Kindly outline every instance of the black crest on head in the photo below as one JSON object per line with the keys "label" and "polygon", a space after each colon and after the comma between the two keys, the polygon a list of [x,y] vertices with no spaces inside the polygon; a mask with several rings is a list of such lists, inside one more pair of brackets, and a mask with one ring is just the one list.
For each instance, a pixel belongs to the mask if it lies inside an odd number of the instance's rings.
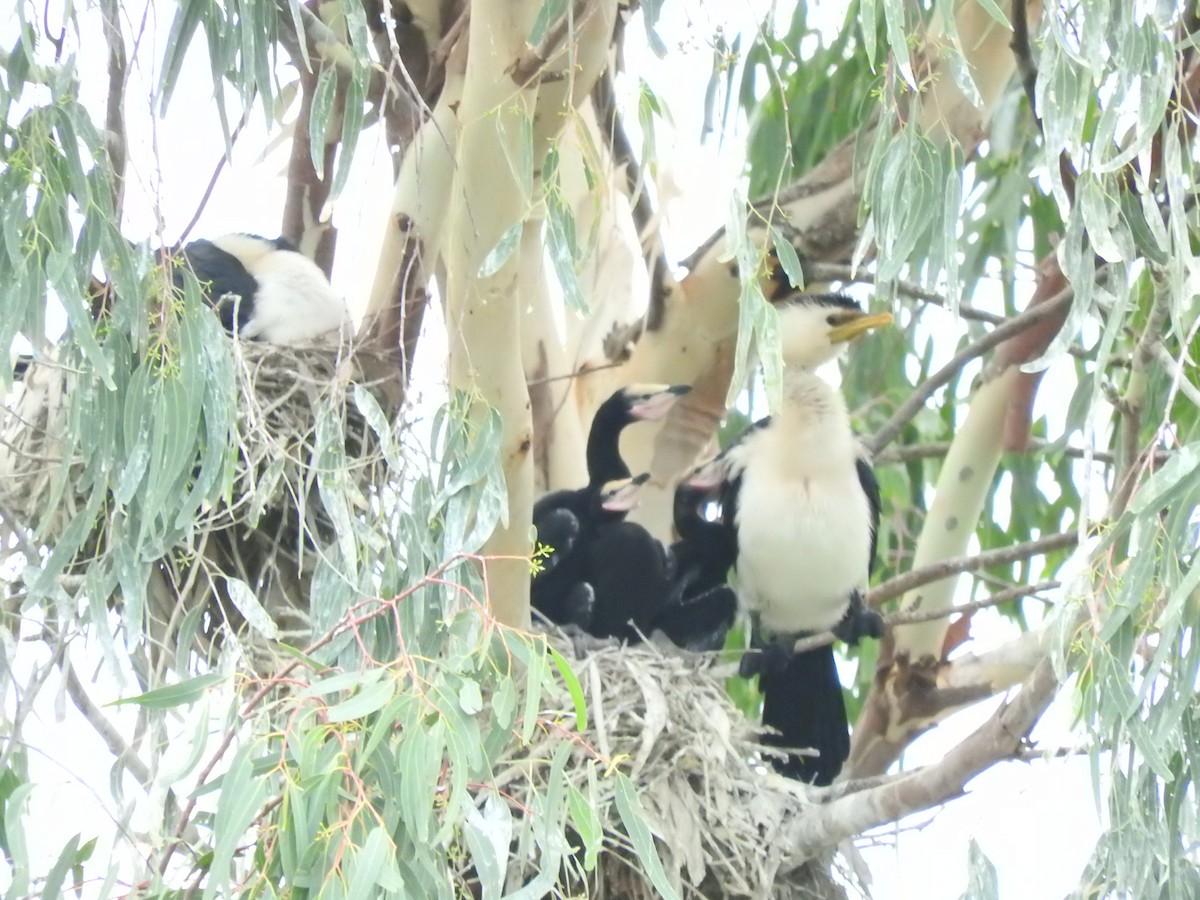
{"label": "black crest on head", "polygon": [[803,293],[794,293],[778,301],[778,305],[797,306],[810,306],[847,311],[862,312],[861,304],[847,295],[830,293],[815,294]]}

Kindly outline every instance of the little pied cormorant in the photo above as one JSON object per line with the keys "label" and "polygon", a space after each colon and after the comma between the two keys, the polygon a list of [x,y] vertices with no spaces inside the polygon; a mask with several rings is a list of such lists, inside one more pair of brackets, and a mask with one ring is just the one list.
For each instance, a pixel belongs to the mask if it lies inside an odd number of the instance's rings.
{"label": "little pied cormorant", "polygon": [[789,648],[795,636],[832,629],[847,642],[882,634],[882,620],[862,603],[874,557],[880,506],[879,490],[865,452],[854,436],[843,396],[815,373],[817,367],[835,358],[848,343],[871,329],[891,322],[891,314],[866,315],[855,301],[841,295],[797,295],[779,309],[784,370],[781,408],[777,415],[757,422],[720,456],[699,468],[688,481],[694,488],[721,485],[722,518],[735,542],[739,598],[754,620],[759,639],[775,639],[764,654],[750,653],[743,660],[743,673],[763,675],[759,685],[764,694],[764,723],[780,731],[765,742],[788,748],[815,748],[819,756],[791,756],[779,767],[786,774],[817,784],[829,784],[839,771],[849,749],[844,701],[831,646],[793,656]]}
{"label": "little pied cormorant", "polygon": [[[320,267],[284,238],[271,239],[249,234],[230,234],[211,240],[197,240],[189,243],[175,253],[195,274],[208,301],[218,309],[223,324],[227,330],[242,337],[287,345],[303,344],[321,338],[336,340],[348,321],[346,303],[335,292]],[[182,287],[182,272],[175,267],[171,274],[177,287]]]}
{"label": "little pied cormorant", "polygon": [[[611,504],[605,504],[606,514],[591,517],[587,540],[579,542],[575,551],[579,580],[568,596],[569,613],[577,616],[570,622],[597,639],[614,638],[634,644],[659,630],[677,646],[694,651],[719,650],[736,613],[736,594],[723,582],[734,557],[731,537],[721,523],[704,521],[695,503],[677,509],[677,525],[686,536],[668,548],[639,524],[611,514]],[[592,615],[585,621],[577,615],[589,603]],[[680,495],[690,496],[686,488]]]}
{"label": "little pied cormorant", "polygon": [[707,520],[701,511],[712,499],[710,491],[685,484],[678,485],[674,496],[673,517],[677,540],[668,548],[672,571],[670,590],[667,601],[652,621],[652,629],[661,631],[677,646],[697,652],[720,650],[736,616],[737,604],[736,594],[727,584],[727,576],[736,559],[736,545],[731,531],[720,522]]}
{"label": "little pied cormorant", "polygon": [[570,505],[561,505],[543,511],[538,526],[538,543],[550,548],[540,571],[534,575],[531,585],[531,606],[552,623],[592,633],[596,593],[589,578],[591,557],[590,548],[598,533],[613,525],[622,523],[629,511],[636,506],[640,487],[649,479],[648,472],[632,478],[619,478],[575,492]]}
{"label": "little pied cormorant", "polygon": [[[573,624],[587,630],[588,626],[575,615],[581,584],[586,582],[587,548],[599,523],[612,520],[613,509],[606,507],[603,495],[607,484],[630,478],[630,470],[620,455],[619,440],[622,430],[633,422],[660,420],[677,399],[691,389],[687,386],[635,384],[617,390],[599,406],[590,427],[586,451],[588,484],[582,488],[556,490],[535,501],[532,518],[539,544],[551,548],[551,554],[531,583],[531,604],[545,617],[558,624]],[[630,509],[636,501],[635,491],[630,497]],[[638,486],[649,476],[638,476]]]}

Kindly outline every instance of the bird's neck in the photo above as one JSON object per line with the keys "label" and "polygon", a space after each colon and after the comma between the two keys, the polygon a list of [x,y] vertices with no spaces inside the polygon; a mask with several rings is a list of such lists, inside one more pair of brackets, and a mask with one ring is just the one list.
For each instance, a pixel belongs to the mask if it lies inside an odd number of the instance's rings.
{"label": "bird's neck", "polygon": [[629,476],[630,472],[620,455],[619,446],[620,433],[626,421],[622,410],[619,406],[605,402],[597,411],[590,428],[586,449],[586,462],[590,485],[594,485]]}
{"label": "bird's neck", "polygon": [[764,435],[763,456],[783,478],[809,477],[824,472],[845,472],[848,466],[852,471],[857,452],[846,404],[838,390],[821,378],[807,371],[785,371],[783,401],[778,414],[772,416],[772,426]]}
{"label": "bird's neck", "polygon": [[784,374],[782,389],[782,404],[779,415],[793,423],[814,426],[850,430],[850,417],[842,394],[812,371],[805,369],[787,369]]}

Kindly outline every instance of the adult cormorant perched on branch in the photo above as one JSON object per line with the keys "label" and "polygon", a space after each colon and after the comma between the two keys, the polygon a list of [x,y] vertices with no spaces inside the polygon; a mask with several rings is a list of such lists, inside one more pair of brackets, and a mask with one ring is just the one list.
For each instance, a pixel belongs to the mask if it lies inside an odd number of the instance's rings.
{"label": "adult cormorant perched on branch", "polygon": [[855,301],[839,295],[797,295],[779,310],[784,363],[782,402],[778,414],[755,423],[732,446],[693,475],[689,482],[697,488],[721,483],[722,517],[735,539],[739,598],[754,620],[760,647],[743,658],[743,674],[759,674],[764,700],[763,722],[779,731],[764,738],[767,743],[788,748],[813,748],[817,756],[790,755],[779,767],[785,774],[820,785],[831,783],[849,752],[848,723],[832,646],[793,655],[790,649],[796,636],[831,629],[849,643],[883,633],[880,615],[864,608],[862,597],[873,565],[880,508],[879,490],[865,452],[853,434],[843,396],[813,370],[836,357],[850,340],[891,321],[891,314],[866,315]]}

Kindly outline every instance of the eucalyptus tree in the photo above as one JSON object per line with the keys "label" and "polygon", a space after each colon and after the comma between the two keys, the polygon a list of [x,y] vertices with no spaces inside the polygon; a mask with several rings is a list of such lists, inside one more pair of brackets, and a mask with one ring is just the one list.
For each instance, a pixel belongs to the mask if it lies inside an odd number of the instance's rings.
{"label": "eucalyptus tree", "polygon": [[[664,4],[585,0],[144,4],[104,0],[90,8],[21,5],[1,51],[0,338],[33,359],[15,371],[0,448],[0,514],[5,528],[4,735],[0,752],[7,896],[52,895],[73,884],[92,894],[531,896],[607,889],[623,896],[736,896],[838,889],[827,869],[837,843],[945,801],[998,761],[1038,757],[1027,738],[1054,696],[1071,691],[1110,824],[1080,882],[1081,893],[1190,896],[1196,886],[1197,497],[1194,146],[1198,66],[1193,3],[1122,4],[1096,0],[853,0],[840,21],[821,3],[774,12],[745,41],[660,28]],[[848,360],[841,381],[884,487],[882,562],[870,598],[891,626],[878,648],[857,649],[856,721],[846,783],[800,795],[764,773],[749,738],[758,697],[708,661],[611,646],[574,661],[530,623],[527,583],[542,554],[527,526],[536,492],[583,483],[583,439],[596,406],[618,386],[651,380],[693,386],[660,426],[638,425],[623,448],[633,470],[651,472],[638,520],[668,540],[672,490],[681,473],[717,441],[749,383],[774,401],[781,372],[773,299],[827,288],[847,290],[895,313],[900,326]],[[176,287],[158,250],[186,239],[250,133],[288,152],[280,231],[329,272],[348,246],[380,245],[358,335],[337,350],[254,346],[225,336],[193,277]],[[714,128],[746,129],[745,185],[727,199],[728,223],[683,260],[667,258],[657,135],[671,111],[623,51],[637,41],[663,56],[680,37],[713,42],[713,80],[694,95]],[[37,837],[59,833],[44,801],[28,726],[58,684],[111,755],[111,826],[77,822],[47,857]],[[222,153],[191,222],[160,200],[180,186],[152,178],[161,134],[189,124],[197,79],[209,79]],[[956,711],[1007,692],[1005,703],[936,765],[895,773],[903,749]],[[393,197],[381,234],[359,234],[339,220],[337,199],[352,187]],[[437,411],[404,398],[422,387],[413,372],[444,354],[447,392]],[[987,608],[1020,625],[1018,638],[985,651],[970,630]],[[372,140],[391,165],[356,169]],[[447,340],[425,321],[438,308]]]}

